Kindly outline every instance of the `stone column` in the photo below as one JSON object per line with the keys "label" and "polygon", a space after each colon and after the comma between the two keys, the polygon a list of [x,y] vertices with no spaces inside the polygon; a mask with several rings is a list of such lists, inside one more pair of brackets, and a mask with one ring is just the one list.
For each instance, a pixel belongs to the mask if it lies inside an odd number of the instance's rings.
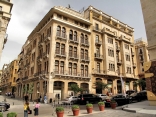
{"label": "stone column", "polygon": [[130,90],[134,90],[133,87],[133,81],[130,81]]}
{"label": "stone column", "polygon": [[113,93],[112,91],[113,95],[116,94],[117,94],[117,80],[115,78],[113,81],[113,85],[112,89]]}
{"label": "stone column", "polygon": [[62,89],[63,93],[62,94],[64,95],[61,96],[63,99],[68,96],[68,81],[65,81],[62,88],[64,89]]}

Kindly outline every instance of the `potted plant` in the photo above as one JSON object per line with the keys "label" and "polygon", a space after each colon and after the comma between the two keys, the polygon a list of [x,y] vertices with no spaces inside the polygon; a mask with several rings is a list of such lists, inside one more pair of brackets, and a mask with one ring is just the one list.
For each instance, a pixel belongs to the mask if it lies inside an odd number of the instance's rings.
{"label": "potted plant", "polygon": [[11,112],[7,114],[7,117],[17,117],[17,113],[13,112]]}
{"label": "potted plant", "polygon": [[117,102],[115,100],[111,100],[110,103],[112,109],[115,109],[117,105]]}
{"label": "potted plant", "polygon": [[64,108],[62,107],[57,107],[56,110],[57,117],[63,117],[64,113]]}
{"label": "potted plant", "polygon": [[91,103],[87,103],[89,104],[86,104],[86,108],[88,113],[92,113],[93,105]]}
{"label": "potted plant", "polygon": [[0,117],[3,117],[3,115],[4,114],[0,113]]}
{"label": "potted plant", "polygon": [[105,103],[101,101],[102,102],[98,102],[99,109],[100,111],[104,111],[105,105]]}
{"label": "potted plant", "polygon": [[79,110],[80,110],[78,105],[73,105],[72,108],[73,114],[74,116],[78,116],[79,114]]}

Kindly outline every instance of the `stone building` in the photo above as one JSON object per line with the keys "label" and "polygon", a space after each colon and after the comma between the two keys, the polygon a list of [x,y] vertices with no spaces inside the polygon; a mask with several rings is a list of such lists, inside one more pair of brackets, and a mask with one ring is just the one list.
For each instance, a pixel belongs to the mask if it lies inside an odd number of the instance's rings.
{"label": "stone building", "polygon": [[36,99],[47,94],[48,98],[55,98],[60,97],[61,99],[67,96],[74,95],[72,90],[70,86],[73,84],[78,84],[79,87],[83,88],[83,93],[102,93],[106,92],[102,90],[96,90],[94,87],[94,83],[97,81],[101,81],[108,84],[109,88],[109,92],[111,92],[114,94],[122,92],[120,77],[121,75],[125,84],[126,90],[134,89],[133,82],[138,79],[138,71],[136,65],[136,54],[135,50],[133,32],[134,32],[133,28],[95,8],[93,6],[89,6],[87,9],[80,13],[70,8],[66,8],[61,6],[55,6],[48,12],[31,33],[23,46],[20,54],[19,55],[19,71],[18,69],[19,78],[17,81],[17,96],[22,97],[27,93],[30,88],[30,84],[33,89],[30,94],[30,99]]}
{"label": "stone building", "polygon": [[8,64],[4,64],[2,69],[1,84],[0,86],[2,90],[3,95],[4,94],[9,92],[11,93],[15,93],[16,91],[16,81],[18,78],[18,71],[17,73],[18,69],[18,60],[14,60]]}
{"label": "stone building", "polygon": [[7,29],[9,21],[10,21],[11,17],[11,12],[13,5],[11,1],[12,0],[0,0],[0,56],[1,58],[1,54],[4,47],[4,45],[7,41],[8,37],[8,34],[6,34]]}

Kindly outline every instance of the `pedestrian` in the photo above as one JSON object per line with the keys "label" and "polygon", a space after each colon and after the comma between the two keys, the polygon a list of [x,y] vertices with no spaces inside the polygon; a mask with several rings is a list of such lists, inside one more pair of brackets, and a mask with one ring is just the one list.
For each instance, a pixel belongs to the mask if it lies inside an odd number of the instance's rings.
{"label": "pedestrian", "polygon": [[24,117],[28,117],[28,111],[30,110],[29,105],[30,104],[26,101],[24,105]]}
{"label": "pedestrian", "polygon": [[26,94],[25,97],[24,97],[26,102],[28,102],[28,98],[29,100],[28,94]]}
{"label": "pedestrian", "polygon": [[38,116],[39,114],[39,109],[40,105],[37,100],[35,105],[34,112],[34,116]]}
{"label": "pedestrian", "polygon": [[42,102],[42,96],[40,94],[40,102]]}
{"label": "pedestrian", "polygon": [[45,94],[44,98],[44,102],[46,105],[47,101],[47,98]]}

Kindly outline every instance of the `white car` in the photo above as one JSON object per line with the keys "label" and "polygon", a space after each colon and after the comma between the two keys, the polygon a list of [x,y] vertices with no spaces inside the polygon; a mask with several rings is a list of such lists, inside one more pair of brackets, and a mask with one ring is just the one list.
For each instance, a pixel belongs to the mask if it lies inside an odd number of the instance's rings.
{"label": "white car", "polygon": [[97,94],[98,96],[102,98],[102,100],[104,100],[109,97],[105,94]]}
{"label": "white car", "polygon": [[65,97],[67,98],[63,99],[62,103],[65,104],[71,104],[69,103],[74,104],[76,101],[77,103],[78,97],[74,96],[73,96],[69,96],[71,97]]}

